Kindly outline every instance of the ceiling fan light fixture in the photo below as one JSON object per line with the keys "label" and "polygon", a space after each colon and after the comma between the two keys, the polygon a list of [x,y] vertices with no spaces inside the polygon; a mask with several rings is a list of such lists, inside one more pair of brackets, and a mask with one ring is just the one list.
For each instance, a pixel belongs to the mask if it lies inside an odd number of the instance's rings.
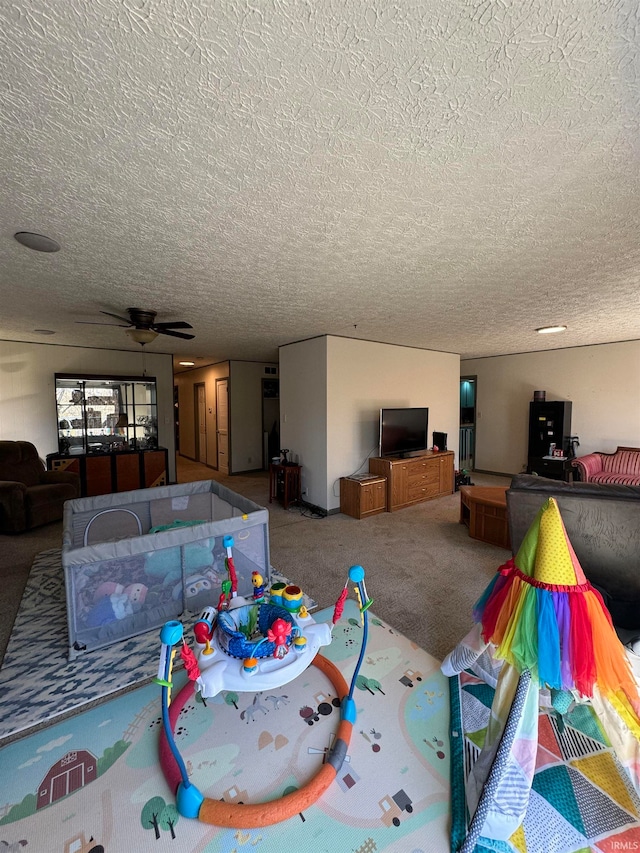
{"label": "ceiling fan light fixture", "polygon": [[550,326],[537,328],[535,331],[540,334],[548,334],[559,333],[567,330],[567,325],[556,325],[554,326]]}
{"label": "ceiling fan light fixture", "polygon": [[135,342],[141,344],[142,346],[153,341],[158,335],[158,333],[150,329],[140,329],[134,328],[132,329],[127,329],[126,332]]}

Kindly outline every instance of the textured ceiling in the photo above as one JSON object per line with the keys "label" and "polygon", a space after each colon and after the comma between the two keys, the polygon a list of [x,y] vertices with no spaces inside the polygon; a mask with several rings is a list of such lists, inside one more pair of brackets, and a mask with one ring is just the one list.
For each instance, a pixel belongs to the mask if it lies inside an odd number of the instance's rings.
{"label": "textured ceiling", "polygon": [[[121,329],[76,323],[101,320],[100,309],[122,314],[128,306],[155,309],[160,321],[184,319],[194,326],[194,342],[160,336],[146,349],[214,360],[229,358],[275,360],[278,345],[320,334],[334,334],[479,356],[640,338],[640,15],[637,0],[402,0],[390,2],[259,0],[8,0],[0,6],[0,339],[138,349]],[[18,229],[44,233],[63,245],[57,254],[34,253],[12,239]],[[564,335],[538,336],[532,329],[559,322],[569,326]],[[57,333],[44,339],[32,330],[44,328]]]}

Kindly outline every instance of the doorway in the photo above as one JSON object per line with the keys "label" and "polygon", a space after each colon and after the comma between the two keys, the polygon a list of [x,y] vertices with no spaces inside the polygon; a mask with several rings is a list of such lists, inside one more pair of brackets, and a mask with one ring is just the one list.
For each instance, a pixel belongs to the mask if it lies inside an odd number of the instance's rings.
{"label": "doorway", "polygon": [[477,376],[463,376],[460,380],[460,429],[459,452],[459,468],[471,471],[475,468],[476,413],[477,389]]}
{"label": "doorway", "polygon": [[206,424],[206,392],[204,383],[198,383],[194,385],[195,405],[195,422],[196,428],[195,457],[197,461],[207,465],[207,447]]}
{"label": "doorway", "polygon": [[279,401],[279,379],[268,379],[262,378],[262,423],[263,445],[263,470],[268,470],[271,459],[280,455],[279,420],[280,416]]}
{"label": "doorway", "polygon": [[223,474],[229,474],[229,434],[228,379],[218,379],[216,382],[216,416],[217,456],[217,467],[219,472]]}
{"label": "doorway", "polygon": [[180,455],[180,444],[179,421],[179,386],[174,384],[174,426],[175,440],[176,452]]}

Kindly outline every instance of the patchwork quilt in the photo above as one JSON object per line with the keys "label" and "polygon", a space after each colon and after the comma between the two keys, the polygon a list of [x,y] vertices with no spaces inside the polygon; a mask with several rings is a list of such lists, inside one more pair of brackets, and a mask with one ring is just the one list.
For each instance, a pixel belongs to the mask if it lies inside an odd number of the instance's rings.
{"label": "patchwork quilt", "polygon": [[[608,853],[640,850],[640,800],[628,772],[617,756],[592,705],[580,703],[561,715],[552,708],[540,708],[535,772],[524,823],[506,842],[481,838],[475,849],[477,853],[490,850],[505,853]],[[470,669],[449,678],[451,707],[452,805],[451,848],[457,850],[466,835],[470,819],[466,802],[465,785],[484,743],[495,689]]]}

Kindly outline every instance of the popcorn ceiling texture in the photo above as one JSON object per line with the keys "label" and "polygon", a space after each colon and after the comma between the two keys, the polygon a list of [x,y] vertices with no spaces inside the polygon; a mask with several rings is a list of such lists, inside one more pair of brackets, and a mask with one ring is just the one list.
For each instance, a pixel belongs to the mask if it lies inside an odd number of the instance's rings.
{"label": "popcorn ceiling texture", "polygon": [[[195,327],[193,343],[161,337],[148,350],[271,361],[282,343],[321,334],[337,334],[477,356],[640,338],[638,299],[640,272],[640,15],[637,0],[401,0],[397,2],[236,0],[9,0],[0,7],[1,118],[0,205],[0,339],[40,340],[33,328],[56,329],[55,342],[135,348],[121,329],[75,323],[101,319],[100,309],[122,313],[129,306],[156,309],[159,320],[186,319]],[[54,255],[34,254],[10,239],[15,230],[34,230],[59,240],[64,250]],[[563,336],[538,337],[532,329],[559,322],[570,326]]]}

